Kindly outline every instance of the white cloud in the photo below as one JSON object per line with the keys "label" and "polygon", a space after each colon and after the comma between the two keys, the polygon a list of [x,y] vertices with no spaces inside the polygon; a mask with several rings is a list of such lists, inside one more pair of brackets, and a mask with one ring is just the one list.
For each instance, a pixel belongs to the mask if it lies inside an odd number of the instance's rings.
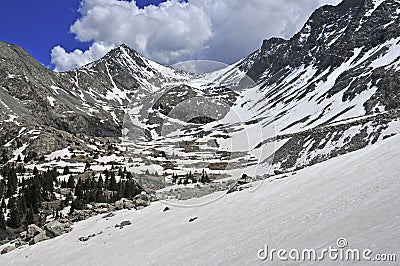
{"label": "white cloud", "polygon": [[64,49],[58,46],[52,49],[52,61],[58,71],[75,67],[99,58],[105,54],[107,49],[118,44],[125,43],[146,57],[164,64],[171,64],[181,61],[193,59],[208,59],[231,63],[245,56],[260,46],[263,39],[278,36],[288,38],[300,29],[314,9],[324,4],[336,4],[341,0],[247,0],[190,0],[186,3],[178,0],[170,0],[157,6],[149,6],[142,9],[138,8],[135,1],[101,0],[83,0],[79,11],[81,16],[71,27],[71,32],[75,34],[77,39],[81,41],[94,41],[93,45],[85,52],[75,50],[71,53],[67,53]]}
{"label": "white cloud", "polygon": [[57,46],[52,49],[51,54],[51,63],[55,65],[55,71],[63,71],[82,66],[100,58],[106,54],[110,49],[114,48],[115,45],[96,42],[89,47],[89,49],[83,52],[81,50],[77,49],[70,53],[67,53],[63,47]]}

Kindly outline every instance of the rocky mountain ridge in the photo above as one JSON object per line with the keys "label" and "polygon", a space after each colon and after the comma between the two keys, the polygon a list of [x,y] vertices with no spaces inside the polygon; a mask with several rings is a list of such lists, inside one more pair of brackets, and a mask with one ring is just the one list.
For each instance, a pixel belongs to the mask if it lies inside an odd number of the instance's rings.
{"label": "rocky mountain ridge", "polygon": [[[200,86],[194,82],[199,76],[160,65],[143,57],[125,45],[112,50],[102,59],[77,69],[61,73],[55,73],[42,66],[20,47],[4,43],[0,43],[0,117],[1,129],[0,143],[7,158],[15,161],[18,153],[28,162],[37,162],[38,158],[68,147],[73,150],[89,153],[95,148],[102,149],[99,143],[119,143],[124,122],[126,107],[139,108],[144,99],[156,93],[161,94],[170,91],[171,86],[182,84],[196,95],[222,87],[236,86],[246,73],[254,82],[253,87],[231,95],[230,103],[239,106],[234,97],[243,97],[254,113],[252,119],[259,119],[262,125],[273,125],[277,136],[277,151],[274,158],[263,158],[264,162],[273,160],[273,168],[281,170],[305,166],[347,151],[363,147],[383,138],[399,132],[398,111],[399,105],[400,33],[398,29],[400,4],[397,0],[345,0],[337,6],[325,6],[316,10],[300,31],[288,40],[274,38],[264,41],[261,48],[236,64],[216,72],[201,76],[203,82]],[[315,137],[315,129],[322,127],[332,129],[326,136]],[[255,147],[261,147],[269,141],[261,140]],[[357,125],[345,121],[358,120]],[[260,119],[275,116],[270,121]],[[293,136],[303,136],[297,142]],[[333,126],[337,123],[346,124],[341,126]],[[200,118],[208,123],[208,118]]]}

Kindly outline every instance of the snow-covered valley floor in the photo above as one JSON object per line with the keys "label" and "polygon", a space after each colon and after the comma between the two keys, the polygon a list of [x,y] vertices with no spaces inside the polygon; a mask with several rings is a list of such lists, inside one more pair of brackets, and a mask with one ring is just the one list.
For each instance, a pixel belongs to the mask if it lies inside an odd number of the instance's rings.
{"label": "snow-covered valley floor", "polygon": [[[257,252],[266,245],[270,248],[299,249],[312,248],[320,250],[329,246],[336,247],[336,240],[343,236],[348,242],[348,248],[370,249],[375,253],[394,253],[397,257],[397,262],[386,262],[381,265],[399,265],[400,261],[400,136],[394,136],[372,146],[304,169],[280,179],[267,179],[254,193],[245,190],[228,194],[216,202],[199,207],[183,208],[169,206],[169,211],[163,211],[167,205],[162,202],[155,202],[150,206],[141,210],[123,210],[115,213],[114,217],[106,218],[101,215],[93,217],[75,224],[72,231],[59,237],[30,246],[24,246],[0,257],[0,265],[259,265],[286,265],[291,263],[276,260],[272,262],[258,259]],[[322,262],[312,262],[321,265],[355,265],[355,261],[332,261],[328,259]],[[133,223],[120,229],[114,226],[125,220],[129,220]],[[78,238],[93,235],[88,241],[82,242]],[[362,261],[357,265],[374,265],[374,263]],[[291,264],[304,265],[310,262],[299,261]],[[193,203],[205,199],[192,199]],[[190,223],[188,219],[199,217]]]}

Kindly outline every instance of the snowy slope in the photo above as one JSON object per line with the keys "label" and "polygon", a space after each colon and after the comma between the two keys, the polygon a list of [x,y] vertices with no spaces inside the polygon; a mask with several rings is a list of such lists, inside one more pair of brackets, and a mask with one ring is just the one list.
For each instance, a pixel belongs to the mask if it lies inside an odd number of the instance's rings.
{"label": "snowy slope", "polygon": [[[399,260],[400,216],[398,205],[400,201],[400,168],[398,161],[400,154],[400,136],[394,136],[375,145],[307,168],[287,177],[277,176],[274,180],[268,179],[255,191],[251,193],[247,190],[226,195],[218,201],[201,207],[191,208],[182,208],[170,207],[170,211],[162,212],[166,204],[157,202],[146,208],[139,211],[121,210],[112,217],[107,219],[97,216],[75,224],[71,233],[31,246],[24,246],[10,253],[0,256],[0,265],[253,265],[261,263],[256,252],[267,244],[271,248],[299,249],[312,248],[320,250],[329,246],[335,247],[336,240],[341,236],[347,239],[349,248],[370,249],[375,253],[396,253]],[[132,224],[121,229],[113,227],[124,220],[130,220]],[[96,234],[86,242],[81,242],[77,238]],[[323,265],[338,265],[342,263],[326,260]],[[276,262],[267,265],[287,265],[288,262]],[[199,217],[189,224],[189,218]],[[190,201],[201,201],[205,199],[193,199]],[[364,261],[357,265],[365,265]]]}

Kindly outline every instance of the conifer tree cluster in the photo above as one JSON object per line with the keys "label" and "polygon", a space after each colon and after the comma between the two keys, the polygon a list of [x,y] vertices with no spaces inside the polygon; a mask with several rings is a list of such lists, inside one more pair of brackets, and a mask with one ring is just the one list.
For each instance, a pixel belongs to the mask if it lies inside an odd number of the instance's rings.
{"label": "conifer tree cluster", "polygon": [[[122,198],[131,198],[142,192],[141,187],[134,180],[132,174],[121,168],[118,169],[114,167],[110,170],[106,170],[96,176],[93,172],[91,176],[87,178],[73,176],[68,167],[66,167],[61,171],[65,175],[69,175],[68,180],[59,181],[59,172],[55,168],[44,171],[40,171],[35,167],[32,172],[25,174],[27,171],[20,163],[15,166],[6,164],[0,170],[0,230],[5,230],[6,227],[13,228],[18,228],[34,223],[40,225],[44,222],[44,218],[41,214],[44,209],[42,202],[59,202],[53,205],[53,216],[58,217],[60,211],[65,207],[71,205],[71,213],[75,210],[84,209],[87,203],[113,203]],[[68,188],[71,192],[61,201],[57,199],[55,191],[61,188]],[[90,169],[90,165],[88,163],[85,168]]]}
{"label": "conifer tree cluster", "polygon": [[192,173],[191,171],[184,176],[183,177],[179,177],[177,174],[173,173],[172,178],[172,183],[174,184],[178,184],[178,185],[182,184],[186,185],[190,183],[194,184],[195,183],[200,182],[204,184],[210,182],[208,175],[204,169],[203,169],[202,173],[200,177],[201,178],[196,178]]}
{"label": "conifer tree cluster", "polygon": [[[133,179],[133,175],[125,170],[119,169],[118,172],[106,170],[103,171],[98,178],[93,176],[84,180],[79,178],[75,187],[74,194],[76,198],[72,200],[70,214],[75,210],[83,209],[86,204],[95,203],[112,203],[123,198],[131,198],[141,193],[142,189]],[[72,184],[71,177],[70,177],[66,185]],[[116,175],[119,175],[119,181],[116,180]]]}
{"label": "conifer tree cluster", "polygon": [[[18,175],[22,174],[26,171],[23,166],[19,166],[15,167],[7,165],[1,169],[1,175],[3,178],[0,182],[0,197],[1,201],[0,210],[0,229],[5,229],[5,225],[6,225],[12,228],[18,228],[22,225],[28,225],[36,222],[40,224],[40,219],[35,219],[35,214],[39,214],[42,201],[50,201],[55,199],[54,191],[57,180],[58,173],[54,168],[41,173],[34,169],[34,175],[24,178],[18,178]],[[5,218],[5,214],[8,210],[7,218]],[[6,198],[8,202],[6,205]]]}

